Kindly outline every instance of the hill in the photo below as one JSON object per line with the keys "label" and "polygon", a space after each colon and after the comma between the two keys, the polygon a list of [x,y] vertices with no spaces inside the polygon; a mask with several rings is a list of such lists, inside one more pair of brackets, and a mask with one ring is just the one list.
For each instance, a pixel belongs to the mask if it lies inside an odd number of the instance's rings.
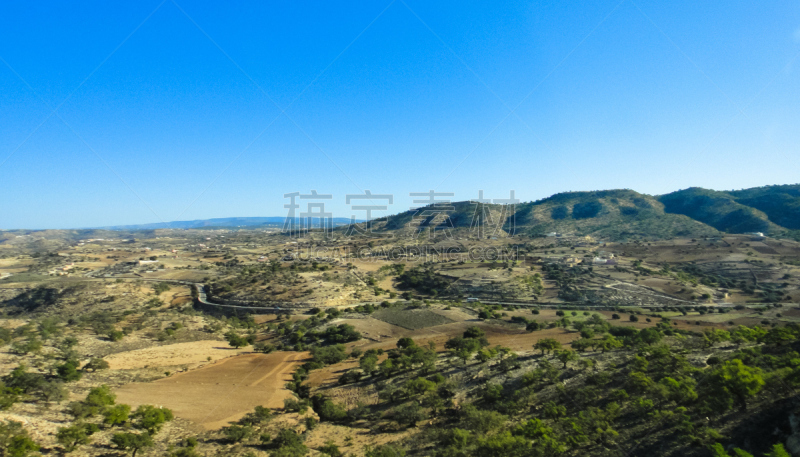
{"label": "hill", "polygon": [[534,235],[542,235],[549,232],[567,233],[577,235],[590,235],[613,239],[622,239],[637,237],[669,238],[679,236],[712,236],[718,234],[717,230],[703,223],[683,215],[666,213],[663,205],[654,197],[626,189],[601,191],[560,193],[542,200],[520,205],[515,215],[515,220],[507,222],[507,229],[515,225],[518,232]]}
{"label": "hill", "polygon": [[592,235],[610,239],[622,239],[640,237],[665,238],[681,236],[713,236],[719,233],[716,229],[683,215],[666,213],[663,204],[653,197],[630,190],[609,190],[604,191],[560,193],[539,201],[520,204],[513,207],[493,204],[478,204],[470,202],[455,202],[450,205],[452,209],[442,212],[440,208],[430,206],[402,213],[375,221],[375,229],[381,231],[397,230],[408,233],[423,230],[442,230],[446,228],[464,231],[470,230],[483,236],[504,236],[508,234],[520,234],[532,236],[544,236],[548,233],[555,232],[576,235]]}
{"label": "hill", "polygon": [[735,197],[729,193],[699,188],[691,188],[660,196],[659,201],[663,203],[666,211],[673,213],[682,214],[707,224],[721,231],[732,233],[761,232],[770,233],[781,229],[770,220],[764,212],[737,202]]}
{"label": "hill", "polygon": [[796,230],[800,230],[800,185],[785,185],[767,186],[728,192],[739,203],[759,210],[766,214],[771,222],[783,227]]}
{"label": "hill", "polygon": [[590,235],[612,240],[639,238],[659,238],[717,236],[722,232],[729,233],[761,232],[775,234],[800,229],[800,185],[782,185],[753,188],[736,191],[718,191],[700,188],[691,188],[657,196],[644,194],[628,189],[559,193],[547,198],[510,207],[492,204],[478,204],[471,202],[457,202],[449,204],[449,209],[442,211],[442,207],[429,206],[374,221],[374,228],[379,231],[398,231],[408,233],[424,230],[440,230],[447,229],[480,231],[481,235],[503,236],[510,234],[541,236],[554,232],[579,236]]}

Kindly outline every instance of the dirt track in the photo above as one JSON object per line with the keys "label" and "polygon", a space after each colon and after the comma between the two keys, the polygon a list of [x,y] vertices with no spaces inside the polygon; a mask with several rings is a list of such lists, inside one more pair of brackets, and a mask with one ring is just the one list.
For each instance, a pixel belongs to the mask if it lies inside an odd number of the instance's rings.
{"label": "dirt track", "polygon": [[275,352],[271,354],[245,354],[225,359],[212,365],[149,383],[134,383],[126,385],[116,390],[118,403],[124,403],[135,407],[141,404],[161,405],[172,409],[176,416],[190,420],[210,430],[217,429],[238,419],[258,405],[269,407],[282,407],[284,399],[292,395],[284,387],[295,367],[308,356],[304,353]]}

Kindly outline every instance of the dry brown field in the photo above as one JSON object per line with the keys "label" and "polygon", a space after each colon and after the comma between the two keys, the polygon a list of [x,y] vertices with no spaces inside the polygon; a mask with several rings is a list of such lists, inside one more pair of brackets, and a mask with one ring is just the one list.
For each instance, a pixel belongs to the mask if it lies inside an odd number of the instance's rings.
{"label": "dry brown field", "polygon": [[279,408],[283,406],[283,400],[293,394],[284,388],[294,369],[308,357],[307,353],[275,352],[270,354],[245,354],[225,359],[199,369],[174,375],[149,383],[131,383],[116,389],[117,401],[135,407],[142,404],[160,405],[170,408],[176,416],[193,421],[209,430],[217,429],[237,420],[257,406]]}

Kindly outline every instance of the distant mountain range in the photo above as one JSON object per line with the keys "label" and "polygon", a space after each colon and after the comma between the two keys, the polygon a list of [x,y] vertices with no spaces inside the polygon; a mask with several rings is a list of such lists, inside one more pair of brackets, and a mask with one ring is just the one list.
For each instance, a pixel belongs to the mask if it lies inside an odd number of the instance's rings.
{"label": "distant mountain range", "polygon": [[[283,217],[231,217],[227,218],[216,218],[200,220],[184,221],[179,221],[133,225],[129,225],[102,227],[98,229],[115,230],[144,230],[165,229],[169,228],[178,229],[186,229],[209,228],[220,227],[220,228],[243,227],[251,228],[260,227],[282,227],[289,218]],[[347,218],[333,218],[332,222],[336,226],[350,224],[351,220]],[[319,226],[319,218],[312,218],[312,226]],[[300,224],[300,218],[294,218],[295,223]],[[364,222],[360,220],[356,222]]]}

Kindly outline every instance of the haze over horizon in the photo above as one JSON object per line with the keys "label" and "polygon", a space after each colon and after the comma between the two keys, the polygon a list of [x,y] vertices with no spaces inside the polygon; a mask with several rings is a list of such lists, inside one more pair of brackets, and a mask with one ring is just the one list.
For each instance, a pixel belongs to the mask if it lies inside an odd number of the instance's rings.
{"label": "haze over horizon", "polygon": [[694,186],[722,190],[798,182],[799,96],[796,67],[800,51],[800,9],[795,2],[704,4],[621,0],[582,4],[481,5],[474,3],[436,5],[406,0],[384,1],[345,6],[322,3],[217,5],[168,0],[108,4],[6,3],[0,7],[0,174],[4,185],[0,208],[0,229],[94,227],[229,217],[286,216],[287,192],[332,194],[326,204],[336,217],[364,217],[363,211],[352,211],[345,195],[370,192],[395,196],[384,214],[396,214],[416,205],[410,192],[453,192],[452,200],[508,197],[529,201],[566,191],[626,188],[653,195]]}

